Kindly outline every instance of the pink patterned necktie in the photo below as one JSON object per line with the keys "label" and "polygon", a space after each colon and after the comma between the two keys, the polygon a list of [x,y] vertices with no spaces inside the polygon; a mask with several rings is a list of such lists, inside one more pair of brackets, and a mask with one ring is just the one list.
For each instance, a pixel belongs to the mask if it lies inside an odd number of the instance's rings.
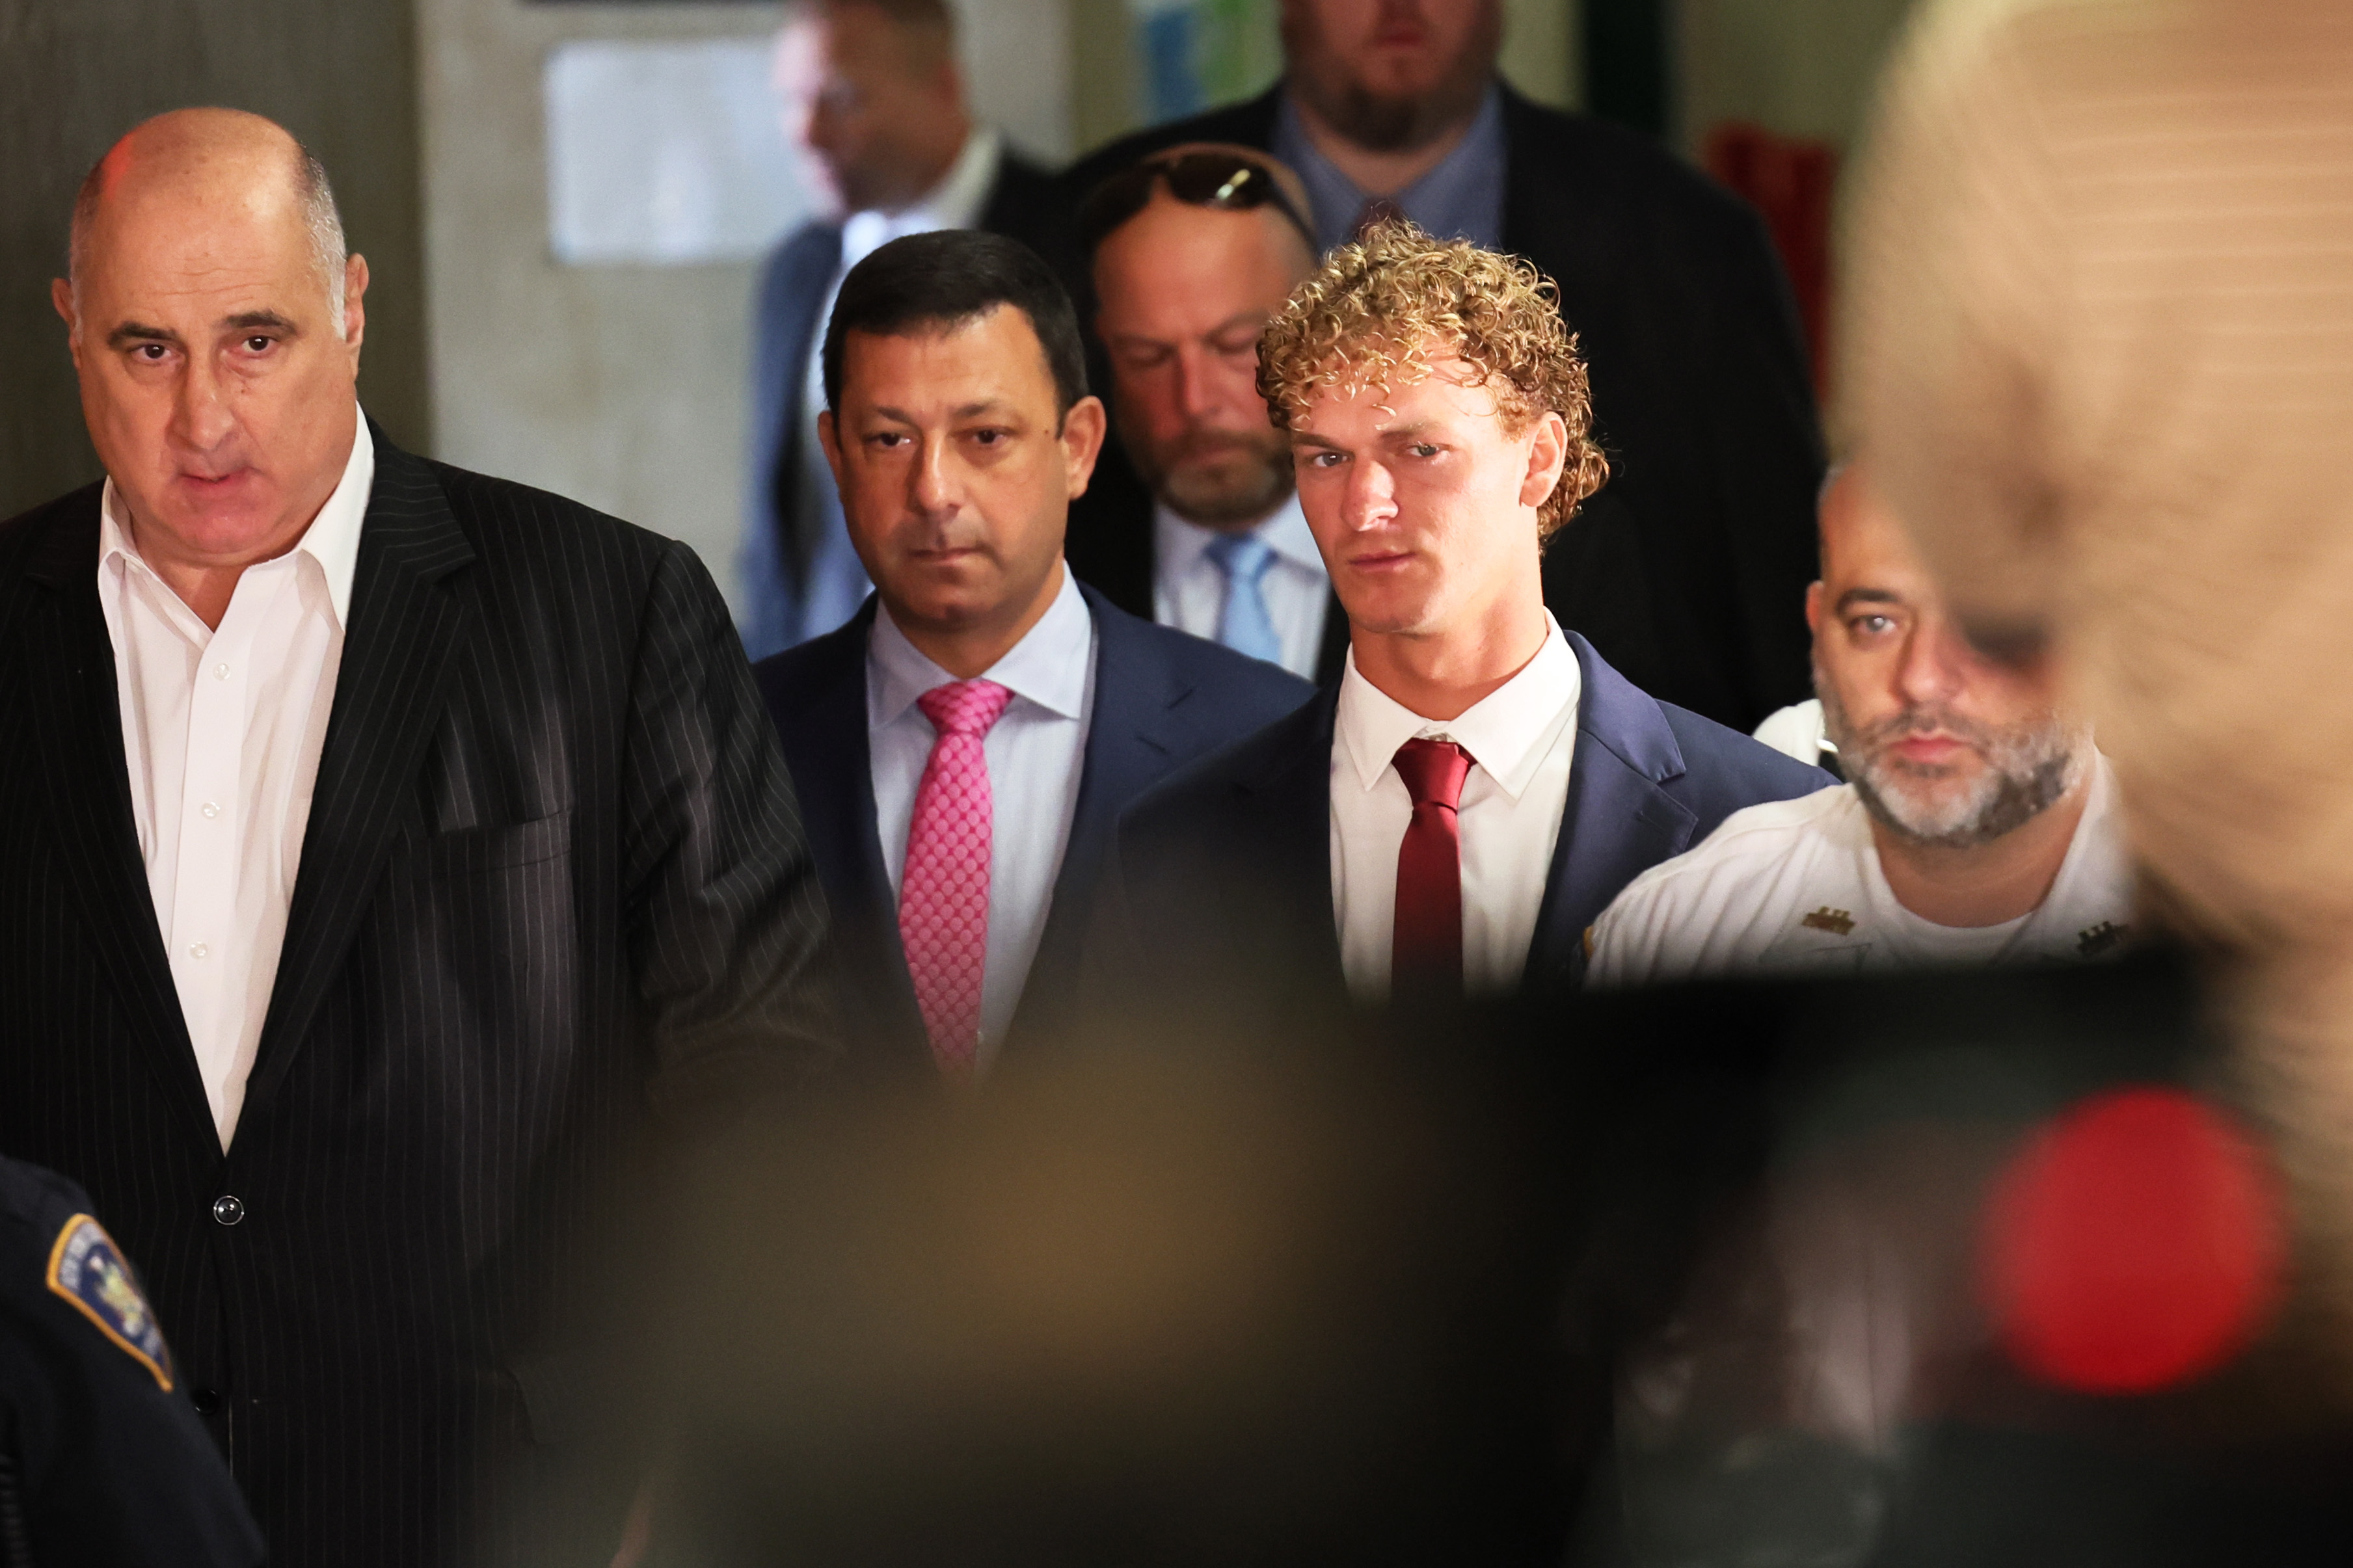
{"label": "pink patterned necktie", "polygon": [[970,1074],[978,1040],[986,963],[991,875],[992,798],[984,750],[985,736],[1006,710],[1013,693],[987,679],[970,679],[934,688],[916,700],[937,734],[916,794],[902,872],[899,923],[910,974],[936,1060],[944,1071],[956,1076]]}

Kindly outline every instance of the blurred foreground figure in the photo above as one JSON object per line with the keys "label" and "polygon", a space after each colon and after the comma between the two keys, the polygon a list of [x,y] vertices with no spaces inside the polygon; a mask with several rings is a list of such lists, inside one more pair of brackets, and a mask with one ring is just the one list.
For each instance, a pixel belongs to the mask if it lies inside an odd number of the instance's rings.
{"label": "blurred foreground figure", "polygon": [[1617,1386],[1614,1458],[1593,1489],[1572,1561],[1628,1568],[1799,1563],[1875,1568],[2202,1568],[2209,1563],[2337,1564],[2353,1553],[2353,1502],[2344,1485],[2353,1423],[2315,1391],[2329,1354],[2293,1294],[2306,1264],[2262,1120],[2235,1094],[2188,972],[2167,954],[2140,952],[2106,965],[1588,995],[1568,1027],[1581,1046],[1620,1046],[1593,1078],[1588,1237],[1563,1321],[1603,1327]]}
{"label": "blurred foreground figure", "polygon": [[1828,775],[1641,691],[1553,617],[1542,597],[1541,552],[1605,477],[1582,363],[1547,289],[1526,264],[1393,221],[1337,251],[1298,289],[1260,342],[1260,389],[1290,438],[1302,504],[1350,624],[1345,673],[1305,708],[1169,782],[1124,818],[1104,931],[1118,994],[1187,1009],[1321,1009],[1399,998],[1427,1004],[1573,988],[1583,966],[1583,931],[1634,875],[1689,847],[1740,806],[1811,793]]}
{"label": "blurred foreground figure", "polygon": [[1961,0],[1926,16],[1889,86],[1856,205],[1840,384],[1861,456],[1919,539],[1962,625],[1986,646],[2022,657],[2048,644],[2116,769],[2155,910],[2239,962],[2241,1017],[2284,1079],[2274,1112],[2302,1131],[2294,1166],[2337,1194],[2309,1210],[2353,1258],[2353,8],[2294,0],[1995,4]]}
{"label": "blurred foreground figure", "polygon": [[263,1562],[263,1544],[224,1461],[190,1404],[163,1332],[132,1268],[95,1217],[90,1199],[69,1182],[45,1171],[0,1157],[0,1568],[58,1568],[72,1563],[130,1568],[249,1568]]}
{"label": "blurred foreground figure", "polygon": [[[1304,179],[1318,249],[1329,252],[1378,217],[1404,216],[1432,235],[1522,257],[1557,286],[1559,309],[1590,367],[1596,413],[1592,438],[1608,455],[1615,477],[1609,491],[1551,542],[1545,578],[1546,604],[1642,689],[1742,731],[1806,691],[1806,648],[1798,605],[1814,572],[1812,504],[1823,468],[1810,375],[1787,283],[1757,214],[1646,135],[1529,102],[1497,74],[1504,11],[1500,0],[1282,0],[1282,80],[1258,99],[1142,132],[1092,153],[1062,176],[1070,213],[1106,178],[1177,143],[1233,143],[1271,153]],[[1072,568],[1115,597],[1149,578],[1152,502],[1121,464],[1072,515]],[[1056,261],[1082,294],[1087,258],[1074,246]]]}
{"label": "blurred foreground figure", "polygon": [[[609,1362],[636,1385],[590,1407],[617,1454],[662,1453],[647,1492],[645,1564],[870,1568],[1482,1563],[1503,1568],[2178,1568],[2348,1561],[2347,1425],[2316,1409],[2286,1292],[2300,1265],[2259,1128],[2211,1086],[2216,1057],[2179,971],[2139,952],[2113,966],[1653,989],[1462,1012],[1442,1035],[1395,1016],[1203,1031],[1166,1012],[1101,1020],[1144,1049],[1024,1056],[976,1100],[911,1092],[758,1129],[716,1156],[650,1256],[622,1258],[598,1301],[631,1303]],[[540,1562],[604,1563],[586,1547],[549,1536]]]}
{"label": "blurred foreground figure", "polygon": [[91,173],[74,214],[70,278],[54,284],[104,479],[0,527],[0,1145],[79,1182],[141,1266],[191,1397],[245,1489],[279,1563],[420,1568],[466,1554],[485,1505],[534,1462],[565,1390],[533,1350],[557,1281],[659,1111],[714,1110],[834,1063],[824,909],[782,762],[719,594],[691,551],[569,501],[399,452],[357,406],[367,264],[346,252],[324,173],[282,129],[250,114],[202,109],[165,114],[129,132]]}
{"label": "blurred foreground figure", "polygon": [[1953,625],[1900,525],[1852,465],[1831,481],[1821,509],[1823,577],[1809,593],[1825,728],[1849,782],[1837,788],[1736,813],[1700,847],[1639,877],[1594,926],[1588,984],[1628,984],[1753,970],[1826,973],[1858,969],[2064,961],[2106,955],[2125,939],[2131,916],[2131,882],[2114,782],[2085,726],[2055,709],[2039,676],[2005,668],[1974,651]]}
{"label": "blurred foreground figure", "polygon": [[877,589],[847,626],[760,664],[756,675],[794,774],[844,964],[844,1015],[876,1068],[925,1068],[967,1083],[992,1067],[1012,1034],[1037,1036],[1071,1000],[1090,896],[1121,810],[1172,770],[1298,707],[1310,688],[1272,665],[1126,615],[1076,582],[1061,556],[1069,500],[1084,489],[1105,432],[1103,405],[1086,392],[1081,339],[1071,302],[1045,262],[1016,241],[967,230],[908,237],[876,250],[846,279],[827,331],[821,443],[838,478],[850,538]]}
{"label": "blurred foreground figure", "polygon": [[971,117],[957,53],[955,10],[943,0],[794,0],[776,41],[773,69],[789,139],[804,152],[820,214],[785,237],[765,263],[756,292],[747,499],[741,564],[746,605],[742,632],[749,657],[763,658],[843,625],[865,597],[869,585],[844,531],[840,502],[815,429],[824,401],[818,356],[832,300],[849,268],[892,237],[945,228],[979,227],[1033,240],[1053,211],[1052,178]]}

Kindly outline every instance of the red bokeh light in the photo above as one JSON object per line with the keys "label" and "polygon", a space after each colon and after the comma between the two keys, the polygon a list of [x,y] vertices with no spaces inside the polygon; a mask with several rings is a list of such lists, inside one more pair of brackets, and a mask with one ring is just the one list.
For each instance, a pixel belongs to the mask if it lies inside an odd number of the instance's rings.
{"label": "red bokeh light", "polygon": [[1994,1184],[1980,1237],[1979,1276],[2000,1340],[2018,1366],[2037,1378],[2071,1390],[2105,1394],[2147,1394],[2211,1372],[2236,1357],[2268,1319],[2283,1289],[2287,1245],[2282,1188],[2263,1151],[2225,1112],[2178,1089],[2137,1086],[2084,1099],[2037,1133],[2008,1163]]}

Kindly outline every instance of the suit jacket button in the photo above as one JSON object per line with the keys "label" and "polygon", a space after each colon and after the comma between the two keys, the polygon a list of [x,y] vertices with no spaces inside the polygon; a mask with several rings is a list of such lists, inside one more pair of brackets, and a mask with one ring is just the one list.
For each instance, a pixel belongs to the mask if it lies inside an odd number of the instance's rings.
{"label": "suit jacket button", "polygon": [[222,1396],[217,1390],[207,1386],[194,1389],[191,1394],[191,1403],[195,1412],[201,1416],[209,1417],[218,1413],[222,1406]]}
{"label": "suit jacket button", "polygon": [[211,1207],[212,1215],[217,1223],[225,1226],[235,1226],[245,1217],[246,1209],[242,1200],[234,1194],[223,1194],[216,1199]]}

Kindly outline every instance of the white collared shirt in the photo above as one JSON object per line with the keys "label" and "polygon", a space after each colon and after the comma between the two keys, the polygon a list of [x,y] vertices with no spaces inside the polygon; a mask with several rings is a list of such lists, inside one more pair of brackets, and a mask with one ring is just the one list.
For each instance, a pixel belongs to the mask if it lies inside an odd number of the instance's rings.
{"label": "white collared shirt", "polygon": [[1736,811],[1696,847],[1642,873],[1618,896],[1593,928],[1587,985],[1604,988],[1740,973],[1848,973],[1862,971],[2073,963],[2107,955],[2122,944],[2132,919],[2133,875],[2112,769],[2097,756],[2084,807],[2049,892],[2029,914],[1989,927],[1939,926],[1901,904],[1886,879],[1867,809],[1852,784]]}
{"label": "white collared shirt", "polygon": [[[848,271],[882,245],[908,235],[974,226],[996,182],[1001,157],[1001,139],[992,128],[975,128],[942,182],[912,205],[894,214],[868,209],[849,216],[843,224],[840,260],[818,314],[805,367],[797,482],[801,517],[811,520],[829,519],[838,506],[834,482],[818,432],[818,416],[827,406],[822,367],[823,343],[833,306]],[[812,601],[803,607],[802,632],[812,637],[843,625],[858,609],[871,586],[845,538],[829,538],[819,544],[820,552],[834,557],[829,569],[814,572],[807,586]]]}
{"label": "white collared shirt", "polygon": [[[1277,510],[1249,531],[1271,547],[1274,556],[1260,584],[1270,618],[1281,642],[1282,668],[1307,679],[1314,679],[1332,594],[1326,569],[1294,491]],[[1216,640],[1227,590],[1227,574],[1206,552],[1221,532],[1182,519],[1163,504],[1155,510],[1155,620],[1208,640]]]}
{"label": "white collared shirt", "polygon": [[1426,720],[1394,700],[1360,674],[1351,649],[1343,677],[1331,762],[1331,873],[1335,918],[1347,984],[1360,1001],[1383,1001],[1389,990],[1398,853],[1411,816],[1410,794],[1391,763],[1400,746],[1415,737],[1453,741],[1474,759],[1460,797],[1465,989],[1473,995],[1507,993],[1521,981],[1537,923],[1567,796],[1582,681],[1577,658],[1548,612],[1547,637],[1537,654],[1509,680],[1454,720]]}
{"label": "white collared shirt", "polygon": [[[1039,621],[983,678],[1010,689],[1014,697],[983,742],[992,805],[989,913],[976,1066],[986,1070],[1017,1010],[1045,924],[1075,814],[1092,711],[1097,647],[1092,615],[1068,568],[1061,568],[1061,587]],[[915,797],[937,734],[915,702],[923,693],[956,679],[913,647],[879,605],[868,647],[866,687],[871,763],[878,832],[894,906],[901,888]]]}
{"label": "white collared shirt", "polygon": [[245,568],[217,629],[207,628],[142,557],[123,499],[110,479],[102,494],[97,584],[114,656],[127,771],[136,828],[173,978],[223,1150],[232,1141],[276,976],[342,655],[362,528],[375,473],[374,447],[363,417],[341,480],[297,544],[286,554]]}

